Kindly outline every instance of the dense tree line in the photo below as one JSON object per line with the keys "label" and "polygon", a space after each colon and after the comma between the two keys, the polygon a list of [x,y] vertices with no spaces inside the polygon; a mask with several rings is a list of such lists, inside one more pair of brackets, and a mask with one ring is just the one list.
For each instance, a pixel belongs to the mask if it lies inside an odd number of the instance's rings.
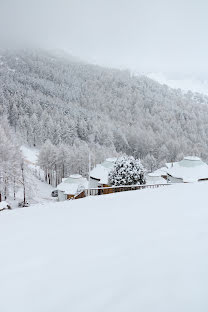
{"label": "dense tree line", "polygon": [[190,92],[184,94],[180,89],[175,90],[142,76],[138,77],[130,74],[130,72],[104,68],[67,59],[63,59],[42,51],[29,52],[25,51],[1,51],[0,64],[0,114],[7,114],[10,125],[29,145],[41,147],[48,139],[56,148],[60,147],[59,155],[63,144],[70,147],[72,151],[78,140],[80,146],[96,146],[98,150],[122,152],[143,160],[144,165],[150,170],[166,162],[174,161],[181,158],[184,154],[197,155],[208,161],[208,97]]}
{"label": "dense tree line", "polygon": [[108,148],[103,147],[95,144],[91,144],[89,148],[88,144],[77,139],[72,146],[67,145],[63,143],[59,145],[53,145],[48,139],[41,148],[39,156],[39,163],[40,167],[44,170],[45,177],[45,181],[53,186],[57,186],[61,182],[63,178],[67,177],[72,174],[80,174],[83,176],[88,178],[89,166],[89,153],[91,159],[90,163],[92,168],[98,163],[100,163],[110,156],[120,156],[115,150]]}
{"label": "dense tree line", "polygon": [[20,149],[20,147],[17,143],[14,133],[10,127],[6,118],[0,118],[0,200],[7,200],[8,196],[12,196],[15,201],[16,197],[16,193],[19,187],[21,187],[23,191],[23,202],[26,203],[26,193],[29,186],[27,182],[28,181],[27,176],[28,169],[24,162]]}

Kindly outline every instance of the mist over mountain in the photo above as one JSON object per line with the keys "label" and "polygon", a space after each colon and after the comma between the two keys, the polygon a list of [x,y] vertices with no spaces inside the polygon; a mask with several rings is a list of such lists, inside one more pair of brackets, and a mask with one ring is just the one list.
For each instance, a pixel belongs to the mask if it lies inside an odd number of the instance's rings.
{"label": "mist over mountain", "polygon": [[202,77],[194,76],[190,74],[182,75],[175,75],[160,73],[148,73],[147,76],[152,79],[157,81],[162,84],[165,84],[173,88],[179,88],[187,92],[187,91],[191,90],[192,92],[196,92],[208,95],[208,81],[202,74]]}
{"label": "mist over mountain", "polygon": [[63,143],[70,147],[77,145],[84,145],[95,150],[104,149],[107,154],[120,153],[127,153],[143,159],[148,167],[150,163],[158,165],[168,161],[175,161],[183,155],[196,154],[208,161],[208,97],[199,93],[185,92],[165,86],[144,76],[134,76],[130,72],[111,69],[85,63],[76,58],[40,50],[18,50],[0,50],[0,114],[8,116],[9,123],[24,142],[32,146],[40,147],[49,139],[54,145],[58,146]]}

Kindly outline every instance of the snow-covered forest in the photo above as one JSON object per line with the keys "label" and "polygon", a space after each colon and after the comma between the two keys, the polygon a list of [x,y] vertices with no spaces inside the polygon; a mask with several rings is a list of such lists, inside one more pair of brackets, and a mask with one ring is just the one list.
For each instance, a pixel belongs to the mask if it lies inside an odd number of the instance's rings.
{"label": "snow-covered forest", "polygon": [[26,201],[26,190],[28,187],[27,179],[28,170],[27,166],[26,166],[21,153],[20,148],[15,139],[15,137],[6,119],[2,118],[0,121],[0,202],[3,198],[5,201],[10,194],[15,200],[17,191],[20,186],[23,190],[23,198],[24,204]]}
{"label": "snow-covered forest", "polygon": [[[63,149],[68,149],[68,153],[74,154],[77,166],[72,168],[84,174],[86,170],[83,165],[78,164],[80,158],[87,157],[89,147],[94,153],[95,163],[108,156],[114,156],[122,152],[143,160],[143,164],[150,170],[166,162],[175,161],[187,154],[195,154],[208,161],[208,97],[203,95],[191,93],[184,93],[180,90],[175,90],[160,84],[144,76],[133,76],[130,72],[110,69],[84,63],[72,58],[61,58],[47,52],[39,51],[2,51],[0,53],[0,114],[8,116],[9,123],[16,133],[21,136],[24,143],[41,148],[45,143],[56,149],[56,154],[62,154]],[[50,165],[42,163],[43,168]]]}

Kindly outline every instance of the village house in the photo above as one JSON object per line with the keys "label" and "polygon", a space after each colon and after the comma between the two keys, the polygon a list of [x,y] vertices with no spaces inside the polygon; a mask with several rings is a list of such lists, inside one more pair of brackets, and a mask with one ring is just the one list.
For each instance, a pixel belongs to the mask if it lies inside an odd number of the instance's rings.
{"label": "village house", "polygon": [[153,172],[147,174],[146,177],[146,184],[150,184],[148,185],[155,184],[166,184],[167,182],[167,167],[163,167],[159,169],[158,169]]}
{"label": "village house", "polygon": [[184,157],[184,159],[178,162],[172,163],[172,164],[167,171],[167,178],[169,182],[174,183],[185,183],[201,181],[208,180],[208,165],[201,160],[200,158],[193,156],[187,156],[189,157]]}
{"label": "village house", "polygon": [[78,174],[73,174],[75,175],[70,175],[69,178],[65,178],[61,180],[63,181],[57,186],[58,194],[58,200],[61,201],[72,199],[76,199],[85,197],[86,196],[85,191],[88,187],[88,183],[87,179]]}
{"label": "village house", "polygon": [[98,164],[91,170],[90,175],[90,187],[92,188],[96,188],[100,186],[105,187],[106,187],[110,186],[108,180],[108,176],[109,172],[113,169],[115,162],[118,159],[116,158],[107,158],[105,161],[100,164]]}

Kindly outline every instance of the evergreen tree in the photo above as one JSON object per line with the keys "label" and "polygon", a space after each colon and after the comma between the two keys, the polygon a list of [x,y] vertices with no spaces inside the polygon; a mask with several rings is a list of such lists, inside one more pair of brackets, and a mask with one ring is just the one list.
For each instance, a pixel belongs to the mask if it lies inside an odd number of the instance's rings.
{"label": "evergreen tree", "polygon": [[114,168],[110,171],[109,176],[109,183],[116,186],[127,185],[146,184],[145,177],[145,171],[140,161],[141,160],[136,159],[132,156],[125,156],[118,158],[114,166]]}

